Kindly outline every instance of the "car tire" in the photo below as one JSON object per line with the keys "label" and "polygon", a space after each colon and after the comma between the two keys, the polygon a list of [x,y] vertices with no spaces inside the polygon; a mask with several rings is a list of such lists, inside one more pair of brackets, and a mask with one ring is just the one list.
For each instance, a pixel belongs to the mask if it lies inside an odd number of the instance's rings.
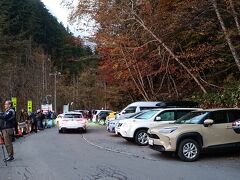
{"label": "car tire", "polygon": [[59,129],[59,133],[62,133],[62,131],[63,130]]}
{"label": "car tire", "polygon": [[135,141],[138,145],[143,146],[147,146],[148,144],[148,139],[147,130],[140,130],[136,132],[134,138]]}
{"label": "car tire", "polygon": [[183,161],[190,162],[196,161],[199,157],[200,153],[200,147],[199,145],[195,140],[191,139],[184,139],[184,140],[180,142],[178,149],[178,154],[179,158]]}

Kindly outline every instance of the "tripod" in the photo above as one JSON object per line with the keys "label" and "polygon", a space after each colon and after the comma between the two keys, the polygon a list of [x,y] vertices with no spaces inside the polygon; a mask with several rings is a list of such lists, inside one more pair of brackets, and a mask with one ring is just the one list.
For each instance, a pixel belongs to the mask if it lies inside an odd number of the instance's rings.
{"label": "tripod", "polygon": [[[7,167],[7,161],[5,161],[6,157],[5,150],[4,151],[4,146],[5,144],[3,139],[3,143],[2,141],[0,144],[2,148],[3,155],[5,164]],[[4,139],[2,138],[3,136],[2,130],[0,130],[0,131],[0,135],[1,137],[0,138]]]}

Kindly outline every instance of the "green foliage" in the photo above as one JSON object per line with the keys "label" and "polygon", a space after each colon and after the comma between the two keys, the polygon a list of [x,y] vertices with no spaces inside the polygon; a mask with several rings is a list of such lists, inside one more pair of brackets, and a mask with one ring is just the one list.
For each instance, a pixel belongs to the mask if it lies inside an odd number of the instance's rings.
{"label": "green foliage", "polygon": [[229,88],[229,86],[224,88],[222,91],[217,92],[215,91],[209,92],[206,94],[196,94],[192,96],[192,100],[194,100],[198,102],[205,108],[222,107],[238,107],[240,104],[240,83],[239,81],[235,81],[234,84],[231,85],[231,88]]}
{"label": "green foliage", "polygon": [[82,63],[72,63],[71,59],[79,59],[80,57],[92,55],[91,49],[82,45],[81,41],[74,42],[75,40],[71,33],[68,32],[62,24],[57,21],[57,19],[50,14],[44,5],[40,0],[4,0],[0,2],[0,24],[1,22],[0,31],[1,35],[0,42],[7,42],[2,44],[0,58],[7,60],[12,59],[12,55],[13,53],[21,59],[22,54],[26,54],[26,50],[30,44],[33,49],[41,46],[50,57],[57,69],[62,69],[60,70],[65,71],[64,67],[69,71],[73,70],[74,74],[78,73],[83,67]]}

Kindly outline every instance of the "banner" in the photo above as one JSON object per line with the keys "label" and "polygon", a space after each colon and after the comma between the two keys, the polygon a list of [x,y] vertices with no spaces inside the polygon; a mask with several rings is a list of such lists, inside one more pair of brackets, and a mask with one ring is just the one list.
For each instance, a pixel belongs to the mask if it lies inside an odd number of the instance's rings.
{"label": "banner", "polygon": [[52,104],[42,104],[41,107],[41,109],[45,115],[48,111],[50,111],[54,110],[52,108]]}

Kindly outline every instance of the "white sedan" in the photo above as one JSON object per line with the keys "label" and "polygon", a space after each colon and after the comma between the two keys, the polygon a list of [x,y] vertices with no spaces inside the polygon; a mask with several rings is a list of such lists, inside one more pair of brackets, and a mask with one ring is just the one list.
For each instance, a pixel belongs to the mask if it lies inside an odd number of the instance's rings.
{"label": "white sedan", "polygon": [[87,119],[84,118],[82,114],[83,113],[75,112],[67,112],[69,113],[65,113],[59,122],[59,126],[58,127],[59,133],[67,132],[65,131],[67,130],[78,130],[82,132],[86,132]]}

